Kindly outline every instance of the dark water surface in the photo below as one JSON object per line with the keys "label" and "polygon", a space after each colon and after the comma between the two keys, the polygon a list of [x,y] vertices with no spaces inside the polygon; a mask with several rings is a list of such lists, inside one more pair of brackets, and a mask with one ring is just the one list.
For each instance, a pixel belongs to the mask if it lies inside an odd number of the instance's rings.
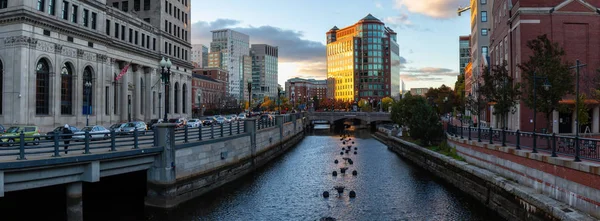
{"label": "dark water surface", "polygon": [[[498,219],[486,208],[465,194],[436,178],[428,172],[415,166],[388,150],[386,146],[371,137],[367,131],[361,131],[354,135],[352,140],[356,142],[353,147],[358,147],[358,155],[352,153],[340,155],[342,145],[339,136],[325,132],[319,132],[307,137],[291,150],[251,175],[220,188],[209,194],[185,203],[167,213],[151,213],[150,220],[171,220],[176,221],[199,220],[318,220],[324,217],[330,217],[340,220],[491,220]],[[331,172],[345,166],[349,171],[334,178]],[[333,186],[345,186],[345,192],[340,196],[333,190]],[[348,157],[355,161],[353,165],[345,164],[341,157]],[[348,193],[351,189],[356,192],[356,198],[349,198]],[[322,193],[327,190],[332,194],[329,198],[323,198]],[[350,175],[353,170],[358,171],[358,176]],[[335,159],[339,160],[340,164],[334,164]]]}

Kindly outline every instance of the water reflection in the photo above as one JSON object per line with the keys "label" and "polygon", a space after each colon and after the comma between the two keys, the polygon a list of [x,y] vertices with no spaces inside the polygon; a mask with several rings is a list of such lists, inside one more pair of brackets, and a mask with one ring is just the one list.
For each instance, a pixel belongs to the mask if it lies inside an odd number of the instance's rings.
{"label": "water reflection", "polygon": [[[371,138],[369,132],[365,130],[355,131],[353,140],[358,148],[357,154],[340,154],[342,146],[339,135],[332,134],[326,130],[314,130],[312,135],[307,137],[298,145],[282,156],[255,173],[204,196],[186,203],[168,213],[151,217],[153,220],[318,220],[323,217],[332,217],[338,220],[493,220],[486,209],[455,189],[443,184],[429,173],[406,162],[388,150],[386,146]],[[349,167],[349,172],[333,177],[331,172],[345,166]],[[344,193],[339,197],[333,189],[337,184],[345,187]],[[350,157],[355,162],[351,165],[344,163],[343,157]],[[351,189],[357,192],[357,198],[349,198],[348,193]],[[328,189],[332,195],[328,198],[323,198],[321,194]],[[357,170],[358,176],[351,176],[352,170]],[[341,162],[334,164],[335,158]]]}

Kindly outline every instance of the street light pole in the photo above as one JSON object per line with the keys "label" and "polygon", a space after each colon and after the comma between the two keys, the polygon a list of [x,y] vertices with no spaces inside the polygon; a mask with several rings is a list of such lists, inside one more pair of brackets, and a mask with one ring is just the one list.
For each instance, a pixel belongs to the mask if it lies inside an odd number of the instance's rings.
{"label": "street light pole", "polygon": [[[161,69],[162,79],[165,84],[165,107],[163,123],[168,121],[167,113],[169,108],[169,93],[168,95],[170,76],[170,68],[172,64],[169,58],[168,57],[166,61],[164,56],[160,62]],[[165,68],[167,69],[165,72]]]}
{"label": "street light pole", "polygon": [[84,83],[84,86],[86,89],[87,104],[86,111],[86,126],[89,126],[89,116],[91,111],[90,109],[91,103],[91,99],[90,97],[91,93],[91,89],[92,83],[89,81],[88,81]]}
{"label": "street light pole", "polygon": [[536,83],[538,79],[545,79],[546,81],[543,86],[546,90],[548,90],[550,86],[548,82],[548,81],[547,77],[543,76],[538,78],[535,71],[533,74],[533,101],[533,125],[533,131],[532,135],[533,139],[533,148],[532,153],[538,153],[537,148],[536,129],[536,114],[537,116],[536,105],[537,98],[536,89]]}
{"label": "street light pole", "polygon": [[248,113],[250,113],[252,105],[251,107],[251,101],[252,101],[251,97],[252,93],[251,94],[252,90],[252,81],[250,80],[247,81],[248,90],[249,94],[248,92]]}
{"label": "street light pole", "polygon": [[576,105],[575,109],[576,113],[576,123],[575,121],[576,126],[575,147],[575,154],[576,152],[575,158],[575,162],[579,162],[581,161],[579,155],[580,148],[579,141],[579,131],[580,127],[579,122],[579,77],[579,71],[580,67],[583,67],[587,65],[585,64],[580,64],[580,62],[578,58],[576,61],[576,66],[570,68],[575,68],[576,70]]}

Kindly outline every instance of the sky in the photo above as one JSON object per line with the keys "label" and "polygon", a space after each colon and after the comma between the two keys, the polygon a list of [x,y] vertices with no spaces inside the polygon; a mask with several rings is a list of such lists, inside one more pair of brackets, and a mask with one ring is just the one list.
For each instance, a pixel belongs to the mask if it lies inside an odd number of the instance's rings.
{"label": "sky", "polygon": [[279,84],[283,85],[287,79],[295,77],[326,79],[326,32],[334,26],[341,28],[352,25],[370,13],[398,33],[397,40],[400,47],[401,65],[401,79],[405,81],[406,88],[438,87],[444,84],[453,87],[459,72],[459,36],[470,34],[470,13],[466,12],[460,18],[456,12],[457,8],[468,6],[470,0],[304,0],[300,1],[284,0],[256,0],[252,1],[242,0],[191,0],[192,44],[203,44],[209,47],[211,39],[211,30],[228,28],[250,35],[250,44],[267,44],[279,47]]}

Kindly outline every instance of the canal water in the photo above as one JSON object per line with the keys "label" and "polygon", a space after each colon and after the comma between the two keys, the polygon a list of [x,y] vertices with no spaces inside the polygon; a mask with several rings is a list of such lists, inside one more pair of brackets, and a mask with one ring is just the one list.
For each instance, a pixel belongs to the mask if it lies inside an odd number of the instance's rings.
{"label": "canal water", "polygon": [[[488,209],[453,187],[436,178],[430,173],[410,163],[388,150],[386,146],[371,137],[368,131],[358,131],[351,135],[354,146],[358,148],[356,156],[353,151],[348,154],[340,155],[342,144],[339,136],[326,130],[316,130],[295,147],[254,173],[218,189],[209,194],[185,203],[167,213],[151,213],[144,218],[151,220],[170,220],[174,221],[203,220],[317,220],[327,217],[339,220],[498,220]],[[333,186],[345,186],[344,192],[338,195]],[[352,158],[353,164],[346,164],[342,157]],[[340,174],[340,167],[349,167],[345,174]],[[329,191],[331,195],[327,198],[322,197],[323,191]],[[356,198],[350,198],[349,193],[352,189],[356,194]],[[332,171],[337,171],[339,176],[332,176]],[[357,170],[357,177],[351,174],[353,170]],[[335,164],[336,159],[341,163]]]}

